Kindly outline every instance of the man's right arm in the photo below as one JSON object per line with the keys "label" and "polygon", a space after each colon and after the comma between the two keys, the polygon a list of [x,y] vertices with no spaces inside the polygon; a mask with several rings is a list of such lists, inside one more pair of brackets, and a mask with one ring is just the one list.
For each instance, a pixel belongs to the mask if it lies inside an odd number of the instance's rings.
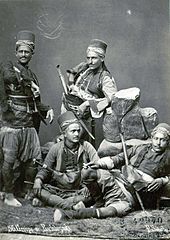
{"label": "man's right arm", "polygon": [[[0,66],[0,87],[1,85],[0,90],[0,104],[1,110],[2,112],[6,112],[7,111],[9,106],[8,107],[7,96],[5,86],[5,77],[11,78],[12,77],[13,79],[14,75],[14,72],[12,68],[8,63],[7,66],[1,63]],[[8,75],[10,76],[7,76]]]}
{"label": "man's right arm", "polygon": [[[110,170],[114,168],[115,169],[120,169],[124,164],[125,166],[125,159],[123,151],[122,153],[118,154],[114,156],[108,156],[101,158],[96,162],[95,162],[94,166],[90,166],[93,168],[100,168]],[[127,154],[129,159],[135,154],[135,149],[137,148],[133,148],[133,147],[127,150]]]}
{"label": "man's right arm", "polygon": [[46,168],[47,165],[48,167],[53,169],[54,167],[54,166],[56,159],[56,144],[52,146],[49,151],[45,159],[43,165],[45,166],[43,167],[39,170],[39,171],[36,176],[36,180],[38,178],[42,180],[43,182],[46,181],[46,180],[51,174]]}
{"label": "man's right arm", "polygon": [[16,81],[16,77],[12,62],[6,62],[8,63],[1,64],[0,67],[0,102],[0,111],[2,116],[2,120],[7,121],[13,121],[15,118],[15,116],[8,101],[8,96],[6,92],[6,83]]}
{"label": "man's right arm", "polygon": [[51,174],[46,168],[45,166],[47,166],[51,168],[53,167],[55,160],[55,149],[53,145],[49,151],[45,159],[44,164],[43,162],[44,167],[41,168],[37,174],[35,178],[33,189],[34,189],[34,194],[37,196],[41,195],[40,194],[43,183],[46,181],[47,177],[49,177]]}

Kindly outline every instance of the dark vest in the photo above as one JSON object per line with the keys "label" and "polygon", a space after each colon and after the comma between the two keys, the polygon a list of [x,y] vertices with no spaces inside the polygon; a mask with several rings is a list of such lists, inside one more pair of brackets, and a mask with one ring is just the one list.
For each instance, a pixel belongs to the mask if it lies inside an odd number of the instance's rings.
{"label": "dark vest", "polygon": [[[90,77],[90,82],[87,89],[88,91],[99,98],[103,98],[106,96],[103,93],[102,88],[102,84],[104,77],[108,76],[109,77],[111,78],[111,74],[110,73],[106,67],[104,63],[103,64],[101,69],[95,69],[93,73],[93,77],[91,79]],[[80,74],[84,72],[86,69],[87,71],[88,65],[86,64],[84,64],[76,75],[76,78],[78,78]],[[88,81],[88,77],[87,75],[87,79]],[[75,80],[76,82],[76,79]]]}

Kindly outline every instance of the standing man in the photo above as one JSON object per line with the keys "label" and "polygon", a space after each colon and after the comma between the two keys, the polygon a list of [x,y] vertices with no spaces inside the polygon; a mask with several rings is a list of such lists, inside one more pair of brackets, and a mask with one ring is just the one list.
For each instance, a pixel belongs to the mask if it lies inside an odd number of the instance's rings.
{"label": "standing man", "polygon": [[[34,185],[34,190],[37,197],[41,200],[47,203],[48,205],[55,206],[66,209],[71,208],[80,201],[84,200],[85,194],[84,189],[81,183],[81,172],[83,165],[89,162],[96,162],[99,158],[96,151],[92,145],[88,142],[80,139],[81,138],[82,128],[78,120],[75,116],[72,111],[67,111],[59,116],[58,121],[61,130],[64,137],[64,139],[57,143],[52,146],[47,155],[44,162],[43,167],[38,173],[35,180]],[[49,184],[53,187],[50,188],[54,190],[53,185],[56,189],[56,194],[52,194],[51,191],[44,190],[44,184]],[[69,200],[68,197],[73,197]]]}
{"label": "standing man", "polygon": [[68,72],[69,88],[69,94],[65,94],[63,97],[62,112],[66,111],[64,109],[75,111],[84,119],[86,120],[92,117],[96,118],[101,117],[103,112],[109,105],[114,95],[117,90],[116,84],[114,79],[111,75],[104,62],[107,46],[107,44],[101,40],[97,39],[93,39],[89,45],[86,51],[87,61],[81,63],[75,67],[67,71]]}
{"label": "standing man", "polygon": [[16,54],[17,62],[13,63],[13,62],[2,63],[0,67],[0,83],[1,87],[0,94],[0,108],[2,123],[1,122],[0,143],[3,151],[2,170],[4,189],[6,193],[5,202],[6,204],[14,206],[21,206],[21,203],[15,198],[14,194],[15,190],[14,185],[14,167],[19,169],[19,176],[24,180],[33,181],[36,173],[36,168],[32,166],[32,159],[35,158],[41,160],[40,144],[38,136],[35,128],[33,116],[34,113],[38,113],[42,120],[42,111],[46,112],[46,116],[50,118],[51,123],[53,119],[53,110],[43,105],[40,101],[40,93],[38,83],[35,74],[29,69],[28,65],[34,53],[35,45],[35,35],[30,31],[23,30],[19,32],[17,36],[16,49]]}

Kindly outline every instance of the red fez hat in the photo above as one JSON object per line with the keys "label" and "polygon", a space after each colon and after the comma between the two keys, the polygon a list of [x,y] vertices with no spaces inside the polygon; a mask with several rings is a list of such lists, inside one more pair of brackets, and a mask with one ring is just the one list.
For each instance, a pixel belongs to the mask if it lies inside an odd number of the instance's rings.
{"label": "red fez hat", "polygon": [[106,52],[107,46],[107,45],[104,41],[97,39],[92,39],[89,45],[89,47],[100,48],[105,52]]}
{"label": "red fez hat", "polygon": [[23,31],[18,32],[17,37],[17,41],[28,41],[34,43],[35,43],[35,34],[32,32],[27,30],[23,30]]}
{"label": "red fez hat", "polygon": [[70,111],[66,111],[66,112],[60,115],[57,120],[60,127],[62,128],[62,127],[67,125],[67,126],[73,123],[78,122],[78,120],[74,114],[74,113]]}

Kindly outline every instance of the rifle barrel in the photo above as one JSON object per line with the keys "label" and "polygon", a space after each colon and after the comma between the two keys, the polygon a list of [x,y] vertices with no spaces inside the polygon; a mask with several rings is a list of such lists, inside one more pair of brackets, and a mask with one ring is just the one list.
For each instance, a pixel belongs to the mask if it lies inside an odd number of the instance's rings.
{"label": "rifle barrel", "polygon": [[[68,95],[67,85],[66,84],[63,74],[62,74],[60,69],[60,65],[58,65],[56,66],[59,76],[60,80],[61,80],[64,91],[65,94]],[[79,115],[74,112],[75,115],[79,121],[82,126],[92,139],[95,140],[95,138],[88,129],[84,122],[83,121],[79,116],[77,116]]]}
{"label": "rifle barrel", "polygon": [[68,94],[67,86],[63,75],[62,74],[60,69],[60,65],[58,65],[56,66],[58,73],[58,74],[62,83],[62,84],[64,91],[65,94]]}

